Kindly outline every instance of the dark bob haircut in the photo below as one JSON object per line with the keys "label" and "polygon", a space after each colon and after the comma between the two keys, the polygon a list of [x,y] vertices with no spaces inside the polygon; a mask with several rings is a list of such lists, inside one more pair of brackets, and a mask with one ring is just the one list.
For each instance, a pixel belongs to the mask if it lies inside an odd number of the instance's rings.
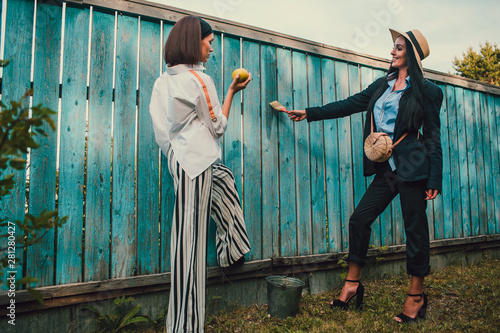
{"label": "dark bob haircut", "polygon": [[173,27],[165,44],[164,51],[164,58],[166,65],[173,66],[180,64],[187,64],[192,65],[200,63],[201,53],[201,26],[199,17],[195,16],[187,16],[180,19]]}

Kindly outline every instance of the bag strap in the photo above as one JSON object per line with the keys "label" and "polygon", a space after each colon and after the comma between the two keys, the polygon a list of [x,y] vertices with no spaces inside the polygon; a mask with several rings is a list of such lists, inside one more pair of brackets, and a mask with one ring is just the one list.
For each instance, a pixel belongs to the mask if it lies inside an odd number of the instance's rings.
{"label": "bag strap", "polygon": [[207,102],[209,110],[209,112],[213,122],[216,122],[217,120],[217,119],[213,111],[213,107],[212,106],[207,88],[204,82],[200,76],[193,70],[190,70],[191,73],[195,75],[195,76],[200,82],[203,88],[204,92]]}
{"label": "bag strap", "polygon": [[[400,137],[398,141],[397,141],[392,145],[392,149],[404,139],[408,134],[407,132]],[[373,125],[374,121],[373,110],[371,113],[371,134],[375,133],[374,132]]]}
{"label": "bag strap", "polygon": [[409,133],[406,133],[404,134],[400,137],[398,141],[393,144],[392,147],[393,148],[403,140],[408,134]]}
{"label": "bag strap", "polygon": [[374,121],[373,110],[371,113],[371,134],[375,133],[374,132],[373,125]]}

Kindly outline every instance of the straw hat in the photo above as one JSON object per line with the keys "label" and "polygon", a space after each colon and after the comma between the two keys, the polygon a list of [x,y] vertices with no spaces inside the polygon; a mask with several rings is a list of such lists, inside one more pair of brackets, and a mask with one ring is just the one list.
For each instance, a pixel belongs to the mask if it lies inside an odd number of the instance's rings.
{"label": "straw hat", "polygon": [[423,73],[423,69],[421,61],[427,57],[430,53],[429,45],[426,39],[420,31],[416,29],[411,30],[405,33],[405,32],[398,31],[393,29],[389,29],[391,33],[394,42],[400,35],[404,36],[408,40],[409,40],[412,45],[415,54],[420,68]]}

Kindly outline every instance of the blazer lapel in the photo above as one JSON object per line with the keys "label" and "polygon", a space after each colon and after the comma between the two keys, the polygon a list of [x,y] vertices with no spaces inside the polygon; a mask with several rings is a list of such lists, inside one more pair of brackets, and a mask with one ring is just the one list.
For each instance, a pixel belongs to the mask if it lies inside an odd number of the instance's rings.
{"label": "blazer lapel", "polygon": [[404,91],[403,95],[400,100],[398,113],[396,117],[395,126],[394,131],[393,142],[395,142],[405,133],[402,133],[401,126],[402,113],[405,112],[408,99],[409,93],[412,88],[410,87]]}

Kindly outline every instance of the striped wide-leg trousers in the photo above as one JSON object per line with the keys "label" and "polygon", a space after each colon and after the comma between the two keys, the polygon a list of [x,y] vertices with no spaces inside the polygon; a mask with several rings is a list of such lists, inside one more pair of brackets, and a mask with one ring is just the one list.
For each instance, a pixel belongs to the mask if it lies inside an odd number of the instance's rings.
{"label": "striped wide-leg trousers", "polygon": [[207,247],[207,234],[210,215],[217,224],[216,240],[217,254],[219,265],[225,267],[230,265],[250,251],[250,246],[245,226],[239,197],[236,190],[234,178],[230,169],[221,164],[215,164],[193,179],[188,176],[177,161],[171,148],[167,154],[170,173],[174,181],[174,188],[176,195],[171,234],[171,286],[166,326],[168,333],[204,332],[205,313]]}

